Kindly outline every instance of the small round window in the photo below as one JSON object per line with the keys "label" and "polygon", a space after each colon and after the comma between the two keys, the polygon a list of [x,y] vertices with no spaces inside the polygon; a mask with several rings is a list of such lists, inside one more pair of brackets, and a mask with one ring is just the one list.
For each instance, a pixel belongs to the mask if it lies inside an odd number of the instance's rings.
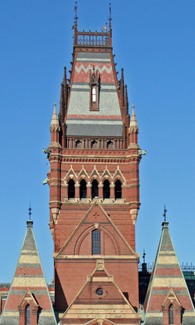
{"label": "small round window", "polygon": [[102,288],[98,288],[96,291],[96,293],[98,296],[102,296],[104,292]]}

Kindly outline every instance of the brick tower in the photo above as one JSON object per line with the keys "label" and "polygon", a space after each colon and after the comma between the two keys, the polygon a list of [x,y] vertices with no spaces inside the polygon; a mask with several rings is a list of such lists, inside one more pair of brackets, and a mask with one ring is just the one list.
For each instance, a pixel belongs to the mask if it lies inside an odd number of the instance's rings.
{"label": "brick tower", "polygon": [[[62,324],[73,322],[68,319],[72,309],[76,311],[77,324],[105,320],[119,323],[140,324],[140,317],[137,313],[138,303],[138,267],[139,255],[135,251],[135,225],[140,204],[139,199],[139,169],[140,155],[138,143],[138,128],[133,106],[131,121],[128,111],[127,87],[124,83],[123,68],[121,72],[121,80],[117,78],[112,47],[111,8],[109,19],[109,29],[103,28],[102,32],[79,32],[77,28],[77,7],[75,7],[74,40],[70,77],[67,81],[66,69],[61,87],[59,119],[57,115],[55,103],[50,129],[51,137],[49,158],[51,167],[47,177],[50,188],[50,228],[54,243],[54,254],[55,310],[58,314]],[[111,317],[108,312],[100,317],[98,313],[91,314],[85,310],[92,305],[96,298],[100,302],[114,310],[115,306],[125,305],[123,312]],[[82,295],[77,296],[87,282],[87,288]],[[74,309],[73,304],[88,305],[81,308]],[[112,290],[117,293],[115,298],[111,295]],[[93,275],[96,269],[97,275]]]}

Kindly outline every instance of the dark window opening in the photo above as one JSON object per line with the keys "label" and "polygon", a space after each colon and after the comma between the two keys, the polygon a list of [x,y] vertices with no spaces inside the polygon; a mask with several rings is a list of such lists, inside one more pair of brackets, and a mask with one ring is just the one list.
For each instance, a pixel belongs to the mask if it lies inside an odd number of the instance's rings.
{"label": "dark window opening", "polygon": [[98,288],[96,291],[96,293],[98,296],[102,296],[104,292],[102,288]]}
{"label": "dark window opening", "polygon": [[87,191],[86,182],[83,178],[80,183],[80,199],[84,199],[87,198]]}
{"label": "dark window opening", "polygon": [[174,312],[173,305],[170,305],[169,310],[169,324],[174,324]]}
{"label": "dark window opening", "polygon": [[73,180],[71,178],[68,183],[68,199],[75,198],[75,184]]}
{"label": "dark window opening", "polygon": [[30,312],[30,307],[28,304],[26,308],[25,319],[25,325],[30,325],[31,318],[30,315],[31,317]]}
{"label": "dark window opening", "polygon": [[98,183],[96,179],[95,178],[92,182],[92,199],[97,198],[98,198]]}
{"label": "dark window opening", "polygon": [[122,197],[122,190],[121,181],[119,180],[118,179],[115,183],[115,201],[117,199],[121,199]]}
{"label": "dark window opening", "polygon": [[103,184],[103,199],[107,199],[110,198],[110,184],[108,180],[105,180]]}
{"label": "dark window opening", "polygon": [[101,231],[100,231],[97,229],[96,229],[92,231],[92,255],[101,254]]}

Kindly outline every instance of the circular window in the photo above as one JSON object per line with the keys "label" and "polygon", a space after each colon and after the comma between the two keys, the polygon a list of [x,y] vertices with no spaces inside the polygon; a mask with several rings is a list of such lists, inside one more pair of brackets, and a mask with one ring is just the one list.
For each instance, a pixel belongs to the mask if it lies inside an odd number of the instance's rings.
{"label": "circular window", "polygon": [[104,292],[102,288],[98,288],[96,291],[96,293],[98,296],[102,296]]}

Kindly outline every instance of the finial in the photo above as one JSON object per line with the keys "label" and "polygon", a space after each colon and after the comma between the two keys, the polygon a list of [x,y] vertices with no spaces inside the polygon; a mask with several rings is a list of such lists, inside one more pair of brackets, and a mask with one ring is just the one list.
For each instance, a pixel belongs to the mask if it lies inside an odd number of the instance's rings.
{"label": "finial", "polygon": [[132,109],[134,110],[135,105],[132,105]]}
{"label": "finial", "polygon": [[29,212],[28,215],[29,213],[29,220],[31,220],[32,211],[31,213],[32,209],[31,208],[31,202],[29,205],[29,210],[28,208]]}
{"label": "finial", "polygon": [[74,20],[75,18],[74,24],[74,28],[77,28],[77,22],[78,18],[77,13],[78,6],[77,5],[77,1],[76,0],[75,5],[74,9],[75,13]]}
{"label": "finial", "polygon": [[142,259],[143,257],[143,263],[145,263],[145,257],[146,255],[145,250],[144,248],[143,253]]}
{"label": "finial", "polygon": [[111,3],[109,3],[109,20],[108,18],[109,22],[109,29],[111,29],[111,19],[112,21],[111,14]]}
{"label": "finial", "polygon": [[164,222],[166,222],[166,214],[168,211],[166,209],[166,205],[164,205],[164,211],[163,216],[164,218]]}
{"label": "finial", "polygon": [[29,213],[28,211],[29,216],[29,220],[25,223],[27,223],[27,227],[30,228],[32,228],[33,224],[33,221],[31,219],[32,212],[30,211],[32,211],[31,206],[31,204],[29,204],[29,210],[28,208]]}

